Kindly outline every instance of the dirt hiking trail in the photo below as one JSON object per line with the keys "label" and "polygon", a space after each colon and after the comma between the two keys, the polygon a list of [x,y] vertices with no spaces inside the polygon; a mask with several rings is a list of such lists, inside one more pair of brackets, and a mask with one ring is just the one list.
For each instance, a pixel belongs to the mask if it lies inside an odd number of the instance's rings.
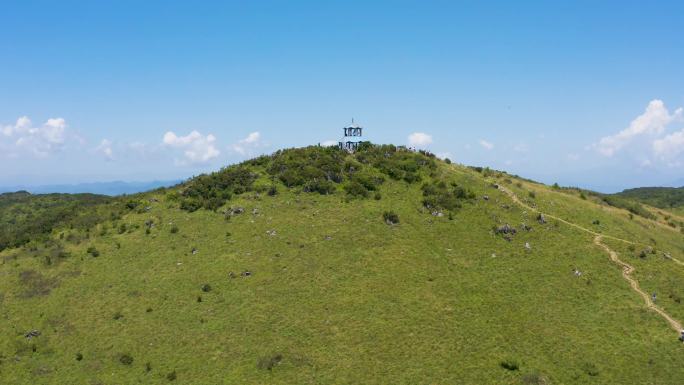
{"label": "dirt hiking trail", "polygon": [[[622,275],[625,280],[628,281],[633,290],[639,294],[644,300],[647,307],[651,310],[657,313],[667,321],[672,329],[679,333],[682,331],[682,324],[656,305],[648,294],[641,289],[637,281],[631,275],[635,268],[627,263],[619,259],[618,253],[611,249],[601,240],[606,238],[630,244],[637,245],[637,243],[616,237],[602,234],[550,214],[543,213],[544,216],[591,234],[595,236],[593,241],[595,245],[601,248],[609,254],[611,260],[622,268]],[[537,209],[521,201],[515,193],[500,185],[496,188],[506,194],[518,205],[533,212],[542,213]],[[677,264],[684,266],[684,263],[674,258],[670,257],[668,258]]]}

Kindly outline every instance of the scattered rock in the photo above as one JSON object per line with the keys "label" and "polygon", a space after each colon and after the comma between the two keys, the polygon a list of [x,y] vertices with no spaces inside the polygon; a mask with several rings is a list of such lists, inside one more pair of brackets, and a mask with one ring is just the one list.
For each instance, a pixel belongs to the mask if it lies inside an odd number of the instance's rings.
{"label": "scattered rock", "polygon": [[231,207],[228,211],[227,214],[230,215],[238,215],[244,213],[244,208],[240,207],[234,207],[236,208]]}
{"label": "scattered rock", "polygon": [[531,249],[531,244],[530,246],[529,242],[526,242],[524,246],[527,251],[530,251]]}
{"label": "scattered rock", "polygon": [[266,233],[270,236],[275,236],[277,234],[276,231],[277,230],[267,230]]}
{"label": "scattered rock", "polygon": [[210,284],[204,284],[201,286],[201,290],[204,292],[210,292],[212,289]]}
{"label": "scattered rock", "polygon": [[252,215],[257,215],[259,212],[258,208],[253,208],[252,213]]}
{"label": "scattered rock", "polygon": [[490,199],[488,195],[484,195],[483,198],[486,202],[487,201]]}
{"label": "scattered rock", "polygon": [[326,240],[332,240],[332,237],[327,235],[323,238]]}
{"label": "scattered rock", "polygon": [[249,277],[253,274],[249,271],[243,271],[241,274],[242,277]]}
{"label": "scattered rock", "polygon": [[525,231],[531,231],[532,229],[532,227],[524,223],[521,224],[521,229]]}
{"label": "scattered rock", "polygon": [[445,215],[441,212],[439,211],[435,211],[431,213],[433,217],[434,216],[438,217],[442,217]]}
{"label": "scattered rock", "polygon": [[516,234],[517,232],[517,230],[509,225],[507,224],[504,225],[496,228],[496,233],[499,234]]}
{"label": "scattered rock", "polygon": [[197,249],[193,247],[192,250],[192,254],[194,255],[198,253],[198,250]]}
{"label": "scattered rock", "polygon": [[541,224],[543,224],[547,223],[545,217],[542,213],[539,213],[537,217],[537,221]]}
{"label": "scattered rock", "polygon": [[35,329],[30,331],[25,334],[25,338],[31,339],[29,338],[37,337],[41,335],[41,332],[38,330]]}
{"label": "scattered rock", "polygon": [[234,272],[230,271],[228,274],[229,279],[233,279],[237,277],[237,276]]}
{"label": "scattered rock", "polygon": [[582,276],[582,272],[575,268],[573,270],[573,274],[578,277],[581,277]]}

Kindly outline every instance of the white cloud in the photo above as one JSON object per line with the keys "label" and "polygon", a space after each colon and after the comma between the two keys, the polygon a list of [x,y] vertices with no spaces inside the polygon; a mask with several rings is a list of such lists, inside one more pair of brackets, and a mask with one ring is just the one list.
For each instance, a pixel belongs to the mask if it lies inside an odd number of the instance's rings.
{"label": "white cloud", "polygon": [[571,153],[567,154],[567,159],[571,161],[576,161],[580,159],[580,155],[576,153]]}
{"label": "white cloud", "polygon": [[246,137],[231,145],[232,150],[237,153],[241,155],[249,155],[253,153],[253,151],[260,147],[263,147],[264,145],[262,141],[260,132],[252,132]]}
{"label": "white cloud", "polygon": [[13,149],[18,151],[25,150],[38,157],[45,157],[52,153],[61,149],[65,143],[66,139],[66,132],[67,124],[63,118],[50,118],[40,126],[34,127],[30,119],[26,116],[19,117],[15,124],[0,127],[0,131],[9,143],[4,147],[13,147]]}
{"label": "white cloud", "polygon": [[682,108],[678,108],[674,113],[670,114],[662,101],[657,99],[651,101],[646,108],[645,112],[633,120],[627,128],[614,135],[603,137],[594,146],[600,154],[610,157],[632,141],[636,137],[644,135],[657,135],[663,133],[669,124],[682,118],[683,112]]}
{"label": "white cloud", "polygon": [[173,132],[169,131],[164,134],[162,143],[165,146],[178,149],[183,151],[184,159],[176,162],[179,164],[194,164],[205,163],[218,156],[221,152],[215,147],[216,137],[211,134],[205,136],[194,130],[185,136],[178,136]]}
{"label": "white cloud", "polygon": [[684,130],[682,130],[668,135],[660,139],[656,139],[652,144],[653,150],[656,156],[660,157],[662,159],[671,159],[675,157],[684,152]]}
{"label": "white cloud", "polygon": [[487,150],[491,150],[494,148],[494,144],[483,139],[482,138],[479,142],[480,146],[481,146]]}
{"label": "white cloud", "polygon": [[428,134],[421,132],[417,132],[410,134],[408,137],[408,144],[415,147],[418,146],[425,146],[431,144],[433,141],[432,136]]}
{"label": "white cloud", "polygon": [[95,152],[100,153],[108,160],[113,160],[114,158],[113,156],[112,143],[111,141],[107,139],[103,139],[100,143],[94,150]]}
{"label": "white cloud", "polygon": [[338,145],[338,141],[332,140],[327,140],[323,142],[322,141],[321,146],[326,147],[334,146]]}

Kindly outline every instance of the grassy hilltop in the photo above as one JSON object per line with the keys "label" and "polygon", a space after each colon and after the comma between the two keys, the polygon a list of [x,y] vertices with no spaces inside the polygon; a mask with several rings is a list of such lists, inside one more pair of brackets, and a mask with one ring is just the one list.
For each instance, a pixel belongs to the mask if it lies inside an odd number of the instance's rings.
{"label": "grassy hilltop", "polygon": [[0,228],[8,241],[0,257],[0,384],[137,384],[150,383],[225,384],[684,384],[684,348],[671,324],[647,306],[603,247],[616,251],[620,259],[635,268],[631,276],[645,293],[657,293],[656,306],[675,320],[684,321],[684,239],[681,222],[666,220],[667,211],[646,206],[643,215],[610,205],[604,198],[578,190],[554,188],[488,169],[466,167],[395,147],[365,144],[355,155],[322,146],[285,150],[195,178],[177,186],[136,195],[77,203],[68,219],[51,220],[20,241],[6,210],[31,210],[30,219],[52,215],[49,207],[35,203],[39,196],[0,207]]}

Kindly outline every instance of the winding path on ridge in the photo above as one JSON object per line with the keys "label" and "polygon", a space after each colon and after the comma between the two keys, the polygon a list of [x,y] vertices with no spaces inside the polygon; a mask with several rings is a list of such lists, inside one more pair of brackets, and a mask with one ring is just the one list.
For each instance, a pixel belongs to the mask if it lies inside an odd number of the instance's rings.
{"label": "winding path on ridge", "polygon": [[[607,252],[614,263],[622,267],[622,275],[625,280],[628,281],[633,290],[639,294],[644,300],[647,307],[657,313],[667,321],[672,329],[679,333],[682,329],[682,324],[653,303],[650,296],[640,288],[638,281],[634,279],[630,274],[636,269],[627,263],[619,259],[618,253],[608,247],[605,243],[601,242],[603,238],[607,238],[635,245],[638,243],[616,237],[602,234],[555,216],[544,213],[545,216],[593,235],[595,236],[593,243]],[[542,214],[541,211],[521,201],[514,192],[499,185],[498,189],[506,194],[518,205],[531,211]],[[669,258],[674,262],[680,265],[684,265],[682,262],[674,258]]]}

